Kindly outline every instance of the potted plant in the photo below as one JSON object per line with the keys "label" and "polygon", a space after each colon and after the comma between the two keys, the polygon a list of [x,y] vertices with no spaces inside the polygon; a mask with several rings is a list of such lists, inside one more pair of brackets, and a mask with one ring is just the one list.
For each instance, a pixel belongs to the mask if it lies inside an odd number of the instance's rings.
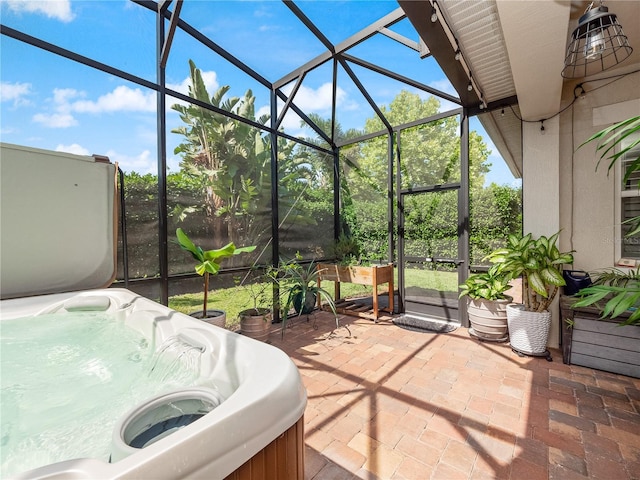
{"label": "potted plant", "polygon": [[242,334],[260,341],[266,341],[270,332],[272,321],[272,309],[271,307],[273,295],[272,288],[275,274],[273,269],[269,268],[266,270],[254,270],[244,278],[242,285],[248,292],[252,301],[252,307],[240,311],[238,315],[240,320],[240,330]]}
{"label": "potted plant", "polygon": [[573,256],[571,252],[561,253],[556,245],[559,232],[549,237],[541,236],[535,240],[530,233],[525,236],[509,235],[506,247],[494,251],[487,258],[498,267],[498,272],[506,275],[508,279],[522,278],[522,288],[523,304],[511,304],[507,306],[508,329],[512,349],[521,355],[544,356],[552,360],[546,347],[551,323],[551,313],[548,309],[557,294],[559,287],[566,284],[561,271],[563,264],[573,264]]}
{"label": "potted plant", "polygon": [[208,295],[209,287],[209,276],[218,274],[220,267],[220,263],[225,259],[235,255],[255,250],[255,246],[244,247],[236,248],[234,244],[230,243],[220,249],[216,249],[205,251],[200,247],[195,245],[181,228],[176,229],[176,236],[179,244],[182,249],[188,251],[197,262],[195,266],[195,272],[204,277],[204,290],[203,307],[202,311],[192,313],[191,316],[201,319],[218,326],[224,328],[226,314],[220,310],[207,310]]}
{"label": "potted plant", "polygon": [[298,316],[311,313],[315,307],[316,303],[323,300],[336,317],[337,324],[337,314],[334,301],[330,294],[320,286],[318,280],[320,272],[314,262],[310,262],[307,266],[302,265],[297,261],[301,258],[297,255],[297,260],[293,260],[286,262],[281,262],[278,273],[275,277],[279,285],[280,293],[285,300],[282,305],[282,321],[283,319],[282,332],[283,337],[289,312],[292,307]]}
{"label": "potted plant", "polygon": [[355,238],[344,233],[341,233],[338,239],[335,241],[331,252],[337,261],[338,265],[344,266],[357,265],[360,263],[361,259],[362,250],[359,244]]}
{"label": "potted plant", "polygon": [[506,308],[514,299],[504,293],[511,287],[506,276],[500,273],[498,265],[494,265],[486,272],[478,273],[470,275],[464,284],[460,285],[461,291],[459,297],[468,296],[467,312],[471,327],[468,333],[482,340],[502,342],[508,339],[508,329]]}
{"label": "potted plant", "polygon": [[640,268],[626,271],[614,268],[591,272],[593,284],[581,289],[572,297],[563,297],[562,306],[563,329],[562,334],[563,360],[565,364],[573,364],[640,378]]}
{"label": "potted plant", "polygon": [[[356,239],[343,233],[334,244],[332,252],[336,259],[336,263],[320,263],[316,266],[320,273],[319,281],[334,281],[334,299],[340,303],[335,309],[344,314],[377,320],[381,309],[393,314],[394,289],[393,285],[394,277],[394,269],[393,264],[381,265],[371,265],[362,261],[362,250]],[[373,293],[373,308],[365,310],[361,308],[363,304],[354,299],[344,302],[341,296],[340,284],[345,282],[363,285],[372,287]],[[384,308],[378,308],[378,285],[388,283],[388,306]]]}
{"label": "potted plant", "polygon": [[[619,323],[622,325],[635,325],[640,324],[640,267],[627,272],[617,269],[604,270],[593,274],[594,279],[592,285],[582,289],[575,294],[580,299],[572,305],[577,308],[594,305],[601,310],[601,318],[616,319],[625,313],[629,313],[629,317]],[[600,304],[604,301],[604,305]]]}

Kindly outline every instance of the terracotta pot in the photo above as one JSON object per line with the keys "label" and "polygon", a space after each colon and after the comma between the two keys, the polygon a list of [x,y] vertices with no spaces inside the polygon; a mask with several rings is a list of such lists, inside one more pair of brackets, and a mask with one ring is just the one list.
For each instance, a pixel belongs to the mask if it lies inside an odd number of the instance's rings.
{"label": "terracotta pot", "polygon": [[268,338],[271,330],[272,314],[271,310],[266,308],[261,308],[253,309],[249,309],[239,312],[241,333],[246,336],[261,341],[266,341]]}
{"label": "terracotta pot", "polygon": [[505,342],[508,338],[508,327],[506,306],[513,301],[510,297],[503,300],[495,300],[475,299],[469,298],[467,311],[471,326],[470,334],[475,336],[480,339],[497,342]]}

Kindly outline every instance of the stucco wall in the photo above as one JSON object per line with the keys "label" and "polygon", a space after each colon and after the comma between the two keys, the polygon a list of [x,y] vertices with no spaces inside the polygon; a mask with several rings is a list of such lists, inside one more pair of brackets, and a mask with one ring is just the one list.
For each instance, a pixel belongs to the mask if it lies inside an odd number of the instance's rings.
{"label": "stucco wall", "polygon": [[[640,71],[617,79],[602,74],[603,81],[583,82],[586,93],[569,106],[574,98],[574,87],[578,82],[565,85],[561,108],[567,108],[564,112],[544,122],[545,132],[540,132],[540,122],[523,123],[523,229],[525,233],[531,232],[535,235],[549,235],[561,230],[559,245],[561,251],[575,250],[573,268],[590,271],[614,266],[615,258],[615,208],[616,195],[613,175],[607,176],[607,163],[595,170],[598,158],[594,143],[577,149],[589,137],[606,126],[634,115],[640,115]],[[560,326],[559,309],[557,299],[551,307],[553,318],[548,346],[558,347],[560,338]],[[628,67],[625,71],[634,71]]]}
{"label": "stucco wall", "polygon": [[[640,114],[640,71],[614,81],[610,79],[583,83],[586,94],[560,115],[559,169],[560,175],[560,225],[562,229],[561,246],[562,250],[574,250],[574,268],[588,271],[603,268],[613,267],[615,262],[615,242],[621,240],[615,236],[615,206],[616,198],[613,172],[607,176],[608,162],[602,162],[596,172],[596,165],[599,157],[596,153],[594,142],[578,148],[591,135],[613,123]],[[573,86],[568,86],[563,93],[563,106],[567,106],[574,97]]]}

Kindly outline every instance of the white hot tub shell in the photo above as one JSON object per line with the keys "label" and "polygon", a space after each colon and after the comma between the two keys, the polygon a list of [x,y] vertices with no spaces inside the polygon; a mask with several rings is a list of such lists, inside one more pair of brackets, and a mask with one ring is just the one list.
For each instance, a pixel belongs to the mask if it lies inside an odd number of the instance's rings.
{"label": "white hot tub shell", "polygon": [[[2,263],[0,321],[97,305],[114,314],[114,321],[120,321],[144,335],[156,349],[168,338],[178,335],[197,346],[202,352],[198,387],[215,388],[220,402],[201,418],[145,446],[115,455],[120,460],[112,462],[93,458],[74,458],[17,474],[14,478],[83,479],[151,478],[156,479],[202,478],[222,479],[235,472],[284,433],[301,424],[307,398],[297,369],[289,357],[279,349],[214,326],[177,312],[125,289],[106,288],[115,277],[115,166],[107,161],[4,144],[0,144],[1,220],[0,256]],[[36,262],[24,262],[38,251],[47,252]],[[102,253],[96,259],[96,244]]]}
{"label": "white hot tub shell", "polygon": [[65,303],[87,297],[100,297],[107,298],[115,318],[141,333],[157,347],[170,337],[181,333],[186,339],[204,347],[199,385],[205,387],[210,383],[218,388],[223,400],[218,406],[197,421],[114,463],[96,459],[73,459],[19,474],[14,478],[90,478],[94,479],[139,478],[169,479],[194,478],[222,479],[234,471],[298,421],[302,417],[306,404],[306,394],[297,369],[286,354],[274,347],[208,324],[172,310],[124,289],[104,289],[77,293],[54,294],[36,297],[5,300],[0,303],[2,320],[22,317],[60,310]]}

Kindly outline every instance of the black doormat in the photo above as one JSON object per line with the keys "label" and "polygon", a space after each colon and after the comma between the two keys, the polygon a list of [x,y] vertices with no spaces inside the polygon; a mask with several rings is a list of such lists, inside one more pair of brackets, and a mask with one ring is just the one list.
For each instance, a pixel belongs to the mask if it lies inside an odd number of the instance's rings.
{"label": "black doormat", "polygon": [[393,323],[397,326],[407,330],[426,333],[449,333],[454,331],[458,328],[459,324],[455,323],[440,321],[424,318],[415,317],[413,316],[404,315],[393,319]]}

